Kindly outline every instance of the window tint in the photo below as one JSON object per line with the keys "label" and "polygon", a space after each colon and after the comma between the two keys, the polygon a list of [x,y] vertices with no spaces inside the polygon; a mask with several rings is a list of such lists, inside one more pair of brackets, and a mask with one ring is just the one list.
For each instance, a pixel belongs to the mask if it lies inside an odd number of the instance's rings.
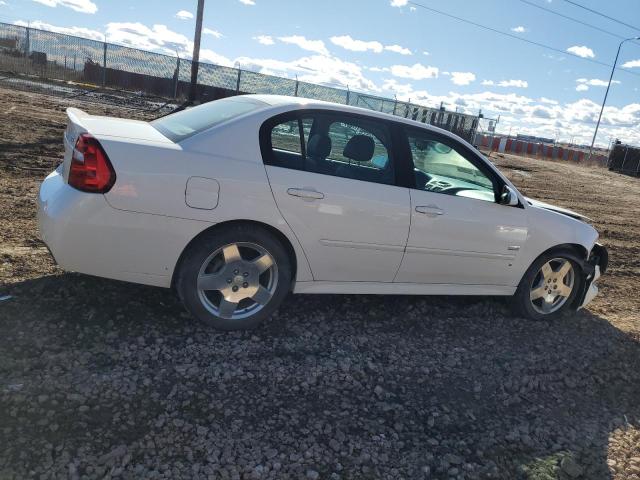
{"label": "window tint", "polygon": [[[388,162],[388,150],[378,136],[385,137],[385,131],[374,127],[369,129],[350,123],[340,122],[333,122],[329,128],[329,136],[334,147],[331,152],[329,159],[349,164],[353,161],[344,155],[344,150],[349,140],[356,136],[366,136],[371,138],[374,143],[374,150],[373,155],[369,161],[358,163],[362,167],[366,167],[381,170],[385,168]],[[377,134],[373,133],[375,130],[379,130]]]}
{"label": "window tint", "polygon": [[210,102],[169,115],[153,121],[151,125],[172,141],[179,142],[214,126],[265,106],[265,103],[249,97],[238,96]]}
{"label": "window tint", "polygon": [[492,202],[495,201],[494,187],[491,179],[457,150],[446,144],[440,142],[428,132],[416,131],[408,131],[408,137],[414,165],[415,188],[433,192],[471,198]]}
{"label": "window tint", "polygon": [[294,152],[302,155],[300,134],[298,122],[297,120],[291,120],[275,126],[271,133],[271,140],[273,149],[288,152]]}
{"label": "window tint", "polygon": [[391,148],[391,136],[387,123],[345,115],[319,113],[317,114],[302,114],[299,120],[290,118],[274,126],[270,132],[271,142],[270,163],[283,167],[377,183],[394,184],[395,176],[390,154]]}

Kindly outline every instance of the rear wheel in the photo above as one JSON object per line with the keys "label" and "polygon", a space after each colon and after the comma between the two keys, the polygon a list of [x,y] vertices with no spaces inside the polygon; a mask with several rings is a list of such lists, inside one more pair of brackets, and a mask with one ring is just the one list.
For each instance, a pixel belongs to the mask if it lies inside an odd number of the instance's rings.
{"label": "rear wheel", "polygon": [[279,241],[265,229],[251,225],[237,225],[226,229],[216,230],[206,234],[191,245],[180,265],[176,285],[180,297],[186,307],[197,319],[215,328],[226,330],[237,330],[254,328],[273,313],[291,288],[291,263],[285,250]]}
{"label": "rear wheel", "polygon": [[582,286],[583,280],[578,258],[571,251],[558,251],[543,255],[534,262],[525,274],[514,296],[514,306],[518,313],[535,320],[551,319],[559,316],[571,308]]}

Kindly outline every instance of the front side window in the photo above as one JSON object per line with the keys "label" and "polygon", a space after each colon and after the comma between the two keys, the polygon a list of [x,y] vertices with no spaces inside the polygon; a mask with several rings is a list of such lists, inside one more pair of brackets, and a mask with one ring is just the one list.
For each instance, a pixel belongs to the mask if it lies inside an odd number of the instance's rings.
{"label": "front side window", "polygon": [[355,116],[330,113],[303,114],[298,117],[286,119],[272,127],[269,134],[270,142],[269,163],[282,167],[303,170],[310,172],[377,183],[394,184],[395,176],[391,154],[391,134],[387,123]]}
{"label": "front side window", "polygon": [[407,133],[413,161],[414,168],[415,188],[432,192],[476,199],[491,202],[495,201],[494,186],[490,176],[477,167],[459,151],[451,145],[440,142],[438,138],[427,132],[415,130]]}

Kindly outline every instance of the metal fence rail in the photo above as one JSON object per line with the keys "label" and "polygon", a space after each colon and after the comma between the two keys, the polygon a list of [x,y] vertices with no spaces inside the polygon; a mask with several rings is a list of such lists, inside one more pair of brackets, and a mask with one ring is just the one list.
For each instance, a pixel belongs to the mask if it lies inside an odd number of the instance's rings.
{"label": "metal fence rail", "polygon": [[[191,60],[78,37],[0,22],[0,85],[7,84],[13,87],[60,95],[77,96],[86,91],[101,89],[115,89],[162,101],[182,102],[189,91]],[[471,142],[478,128],[480,117],[463,113],[453,112],[327,86],[313,84],[292,79],[201,62],[199,66],[197,98],[203,102],[240,94],[256,93],[298,96],[357,106],[413,119],[449,130]],[[100,97],[87,95],[88,100]]]}

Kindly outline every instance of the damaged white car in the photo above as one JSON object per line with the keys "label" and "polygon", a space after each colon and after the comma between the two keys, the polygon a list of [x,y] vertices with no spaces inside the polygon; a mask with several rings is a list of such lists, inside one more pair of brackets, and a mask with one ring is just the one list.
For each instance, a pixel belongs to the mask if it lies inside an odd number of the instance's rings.
{"label": "damaged white car", "polygon": [[77,109],[68,109],[64,163],[47,177],[40,188],[38,213],[41,235],[56,260],[64,269],[103,277],[175,289],[191,314],[218,329],[254,328],[274,311],[288,293],[456,295],[511,295],[519,312],[532,319],[551,318],[589,303],[597,291],[595,282],[608,266],[607,250],[597,243],[598,232],[575,213],[526,199],[497,169],[469,144],[449,132],[410,120],[348,106],[292,97],[249,95],[215,101],[149,122],[91,116]]}

